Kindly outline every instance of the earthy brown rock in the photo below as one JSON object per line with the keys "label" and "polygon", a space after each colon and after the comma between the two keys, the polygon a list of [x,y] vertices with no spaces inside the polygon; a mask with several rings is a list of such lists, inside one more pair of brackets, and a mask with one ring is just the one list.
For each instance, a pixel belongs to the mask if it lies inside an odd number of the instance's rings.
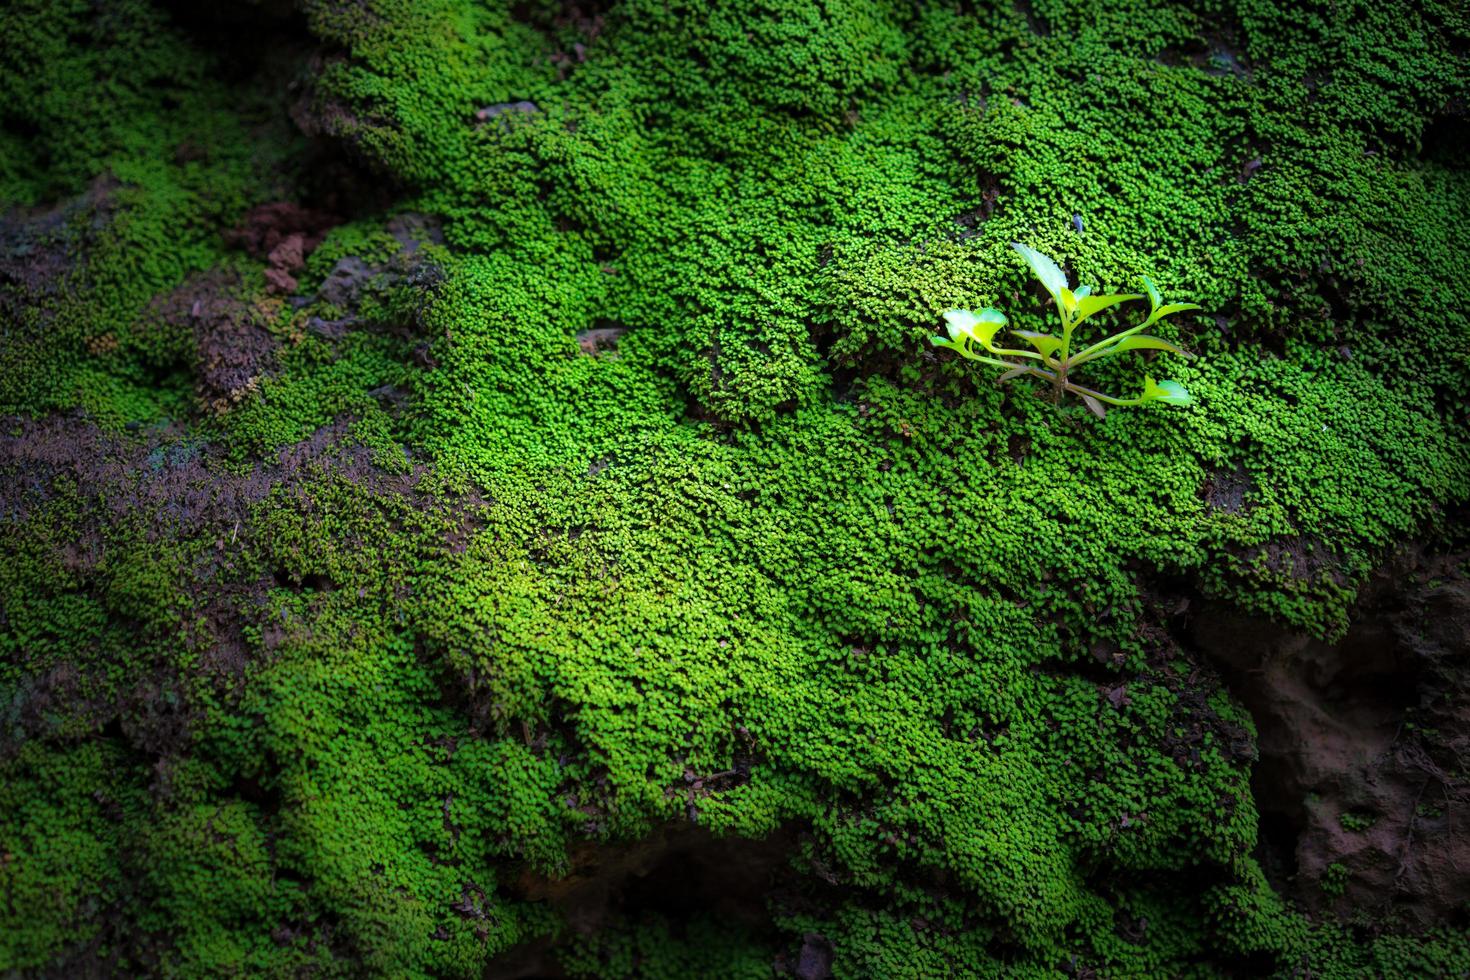
{"label": "earthy brown rock", "polygon": [[1252,779],[1268,848],[1278,852],[1266,861],[1281,887],[1309,908],[1370,919],[1378,926],[1418,929],[1455,922],[1470,899],[1470,719],[1470,585],[1451,558],[1430,558],[1412,551],[1384,570],[1366,592],[1344,640],[1331,645],[1255,617],[1209,606],[1192,623],[1196,643],[1228,668],[1232,688],[1255,716],[1261,760]]}

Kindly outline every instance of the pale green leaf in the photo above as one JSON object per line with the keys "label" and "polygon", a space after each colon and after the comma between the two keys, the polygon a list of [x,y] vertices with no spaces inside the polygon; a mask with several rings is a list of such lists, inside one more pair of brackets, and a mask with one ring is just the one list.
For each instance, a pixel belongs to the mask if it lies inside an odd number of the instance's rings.
{"label": "pale green leaf", "polygon": [[944,310],[943,317],[946,322],[950,338],[956,340],[963,335],[972,335],[978,318],[972,311],[960,309]]}
{"label": "pale green leaf", "polygon": [[1154,322],[1161,319],[1166,316],[1176,313],[1201,309],[1198,304],[1186,303],[1172,303],[1157,308],[1152,312],[1149,322]]}
{"label": "pale green leaf", "polygon": [[995,335],[1008,321],[1000,311],[988,307],[977,314],[970,311],[957,309],[945,311],[944,315],[951,338],[958,342],[965,338],[975,341],[988,349],[992,349],[991,341]]}
{"label": "pale green leaf", "polygon": [[1017,251],[1028,264],[1036,278],[1041,282],[1059,306],[1063,304],[1062,293],[1068,286],[1065,275],[1052,259],[1030,247],[1019,243],[1012,243],[1012,247]]}
{"label": "pale green leaf", "polygon": [[1074,291],[1074,296],[1078,301],[1090,295],[1093,287],[1090,285],[1084,285]]}
{"label": "pale green leaf", "polygon": [[1160,292],[1157,287],[1149,276],[1145,275],[1142,280],[1151,303],[1151,309],[1156,311],[1162,303],[1162,297]]}
{"label": "pale green leaf", "polygon": [[1157,349],[1188,356],[1187,352],[1175,345],[1157,337],[1146,335],[1133,335],[1123,339],[1109,349],[1107,353],[1112,353],[1138,349]]}
{"label": "pale green leaf", "polygon": [[1158,401],[1175,405],[1188,405],[1192,403],[1192,398],[1182,385],[1172,381],[1155,382],[1151,377],[1146,377],[1144,390],[1141,397],[1143,401]]}
{"label": "pale green leaf", "polygon": [[1076,322],[1080,323],[1095,314],[1123,302],[1143,298],[1142,294],[1110,294],[1097,296],[1088,295],[1079,302],[1077,306]]}
{"label": "pale green leaf", "polygon": [[1013,330],[1012,333],[1025,339],[1040,353],[1045,357],[1051,357],[1062,347],[1062,340],[1050,334],[1026,330]]}

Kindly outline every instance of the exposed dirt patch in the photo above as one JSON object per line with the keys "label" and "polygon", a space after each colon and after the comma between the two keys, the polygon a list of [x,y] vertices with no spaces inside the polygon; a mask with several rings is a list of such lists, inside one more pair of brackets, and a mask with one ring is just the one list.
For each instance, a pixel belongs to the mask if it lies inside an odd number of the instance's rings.
{"label": "exposed dirt patch", "polygon": [[[223,270],[213,270],[194,277],[153,302],[150,313],[160,329],[185,334],[193,339],[193,372],[200,401],[213,412],[224,412],[257,390],[263,378],[277,368],[277,341],[267,328],[267,312],[245,299],[239,276]],[[301,239],[296,233],[288,241],[299,247]],[[280,238],[275,238],[274,252],[283,248]]]}
{"label": "exposed dirt patch", "polygon": [[405,254],[413,255],[427,245],[443,245],[445,240],[439,219],[431,215],[415,212],[402,212],[389,219],[386,226],[387,231],[399,242]]}
{"label": "exposed dirt patch", "polygon": [[243,249],[256,259],[265,259],[285,241],[295,238],[303,255],[308,254],[320,243],[330,229],[343,221],[333,212],[304,207],[291,201],[279,201],[260,205],[250,210],[236,227],[226,233],[226,242]]}
{"label": "exposed dirt patch", "polygon": [[1251,82],[1252,73],[1241,26],[1232,19],[1218,15],[1207,15],[1202,18],[1200,36],[1194,43],[1165,48],[1155,57],[1159,62],[1174,67],[1191,66],[1213,77],[1223,77],[1245,82]]}
{"label": "exposed dirt patch", "polygon": [[1278,886],[1310,908],[1355,915],[1382,928],[1418,928],[1462,923],[1470,891],[1470,711],[1470,666],[1463,661],[1470,644],[1470,581],[1462,571],[1465,556],[1431,557],[1416,549],[1398,558],[1366,588],[1343,642],[1329,645],[1263,620],[1208,606],[1191,623],[1196,643],[1229,671],[1232,687],[1256,718],[1261,759],[1252,780]]}
{"label": "exposed dirt patch", "polygon": [[[337,261],[320,284],[314,296],[301,296],[298,301],[309,304],[319,299],[341,312],[337,320],[311,319],[307,328],[330,340],[344,336],[348,328],[359,325],[385,327],[405,337],[414,334],[433,292],[445,279],[444,271],[423,252],[427,247],[444,243],[441,227],[436,217],[406,211],[388,220],[385,228],[401,246],[397,253],[382,261],[370,262],[356,255],[345,255]],[[391,291],[404,285],[419,294],[416,301],[400,308],[404,315],[398,319],[369,321],[358,316],[359,308],[367,297],[387,299]]]}
{"label": "exposed dirt patch", "polygon": [[620,338],[627,332],[627,328],[619,325],[601,325],[595,328],[577,333],[577,342],[583,354],[592,355],[615,352]]}
{"label": "exposed dirt patch", "polygon": [[[1280,536],[1255,546],[1228,549],[1237,560],[1232,570],[1236,576],[1247,582],[1257,581],[1261,575],[1307,583],[1332,583],[1338,587],[1346,587],[1348,580],[1337,557],[1320,539],[1298,535]],[[1234,495],[1228,489],[1222,497],[1217,489],[1215,493],[1221,504],[1228,504]],[[1244,490],[1241,495],[1241,507],[1245,504],[1246,498]]]}
{"label": "exposed dirt patch", "polygon": [[1248,495],[1255,489],[1253,480],[1242,468],[1231,471],[1219,470],[1212,473],[1201,488],[1200,494],[1205,503],[1214,510],[1232,514],[1238,513],[1245,508]]}

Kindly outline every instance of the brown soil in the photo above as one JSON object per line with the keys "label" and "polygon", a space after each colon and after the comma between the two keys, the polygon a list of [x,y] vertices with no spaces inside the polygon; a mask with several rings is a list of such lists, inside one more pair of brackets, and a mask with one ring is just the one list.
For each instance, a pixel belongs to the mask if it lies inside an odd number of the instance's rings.
{"label": "brown soil", "polygon": [[1282,889],[1312,910],[1334,912],[1380,928],[1421,928],[1461,922],[1470,893],[1470,783],[1470,666],[1463,661],[1470,644],[1470,581],[1461,570],[1465,556],[1431,557],[1418,550],[1406,552],[1381,572],[1363,595],[1347,636],[1333,645],[1225,608],[1208,607],[1191,623],[1194,642],[1229,670],[1233,689],[1255,717],[1261,759],[1252,781],[1262,818],[1265,864]]}
{"label": "brown soil", "polygon": [[[90,237],[106,225],[112,212],[111,196],[117,182],[105,175],[95,180],[85,192],[58,204],[31,208],[16,208],[0,215],[0,320],[8,325],[43,324],[48,301],[61,289],[67,273],[75,267],[78,256],[88,254]],[[37,319],[28,314],[34,311],[42,315]]]}
{"label": "brown soil", "polygon": [[[244,294],[239,277],[227,271],[213,270],[190,279],[170,293],[154,301],[152,311],[159,328],[193,337],[193,372],[200,401],[212,411],[224,412],[258,390],[261,381],[277,367],[277,339],[267,330],[268,313],[242,298]],[[299,235],[291,239],[299,244]]]}

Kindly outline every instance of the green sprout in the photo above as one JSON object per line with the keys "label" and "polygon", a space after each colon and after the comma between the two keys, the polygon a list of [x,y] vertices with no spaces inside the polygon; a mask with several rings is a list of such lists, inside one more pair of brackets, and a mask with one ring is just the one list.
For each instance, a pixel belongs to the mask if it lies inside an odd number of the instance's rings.
{"label": "green sprout", "polygon": [[[1053,400],[1060,402],[1067,392],[1076,395],[1100,418],[1106,415],[1106,406],[1131,406],[1154,402],[1186,406],[1193,400],[1181,384],[1171,381],[1157,382],[1146,376],[1142,394],[1130,399],[1117,398],[1075,383],[1071,374],[1085,363],[1127,351],[1162,350],[1190,357],[1188,353],[1163,339],[1140,333],[1169,315],[1201,308],[1193,303],[1163,303],[1161,294],[1149,276],[1142,279],[1152,308],[1147,320],[1073,353],[1073,334],[1077,326],[1097,314],[1123,302],[1145,298],[1143,294],[1092,295],[1092,286],[1082,286],[1074,291],[1068,287],[1066,276],[1051,258],[1021,243],[1012,246],[1026,261],[1033,272],[1053,298],[1062,327],[1060,337],[1049,333],[1014,329],[1010,332],[1024,339],[1035,351],[995,346],[994,337],[1008,322],[1005,315],[992,307],[977,312],[955,308],[944,313],[949,336],[931,338],[934,346],[952,348],[965,358],[1007,369],[997,380],[1001,383],[1024,375],[1039,378],[1051,384]],[[978,353],[977,346],[995,357]]]}

